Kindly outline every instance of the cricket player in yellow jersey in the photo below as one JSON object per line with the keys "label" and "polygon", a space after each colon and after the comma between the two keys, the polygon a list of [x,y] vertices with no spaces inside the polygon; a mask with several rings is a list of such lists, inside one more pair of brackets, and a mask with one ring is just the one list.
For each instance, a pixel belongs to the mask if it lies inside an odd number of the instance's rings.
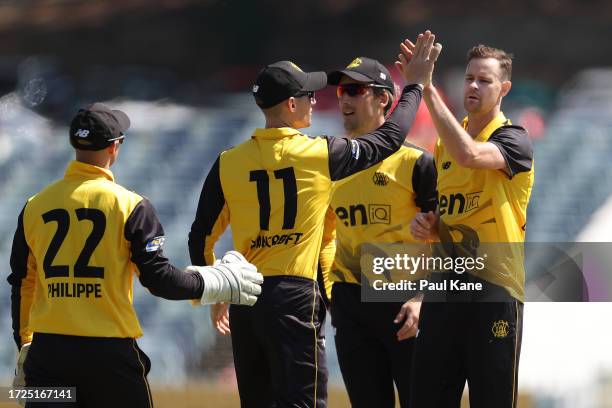
{"label": "cricket player in yellow jersey", "polygon": [[[512,56],[500,49],[479,45],[469,50],[464,85],[464,106],[468,114],[462,123],[457,122],[432,85],[425,88],[425,100],[439,135],[434,157],[438,175],[439,211],[418,214],[410,225],[413,236],[424,240],[439,239],[443,243],[453,243],[476,250],[482,245],[511,255],[489,257],[483,272],[461,274],[462,280],[483,285],[484,290],[457,294],[468,298],[466,302],[457,303],[453,293],[449,293],[450,302],[428,302],[430,293],[426,293],[422,307],[413,368],[411,408],[459,407],[466,380],[469,385],[470,407],[475,408],[512,408],[516,406],[518,367],[521,343],[525,271],[522,247],[525,237],[526,213],[534,178],[532,145],[526,129],[512,125],[501,110],[501,102],[511,89]],[[436,279],[449,280],[460,276],[452,272],[439,274]]]}
{"label": "cricket player in yellow jersey", "polygon": [[[335,342],[342,376],[353,408],[396,407],[394,384],[397,388],[401,407],[408,407],[410,380],[410,367],[420,308],[420,298],[401,303],[393,302],[361,302],[361,269],[361,243],[416,243],[408,228],[416,212],[434,211],[436,207],[436,174],[432,155],[415,146],[405,143],[399,150],[378,164],[353,176],[333,191],[330,208],[336,220],[336,252],[329,279],[333,282],[331,301],[332,324],[335,328]],[[393,102],[394,84],[387,68],[378,61],[364,57],[357,57],[345,69],[328,73],[328,84],[337,85],[337,95],[347,137],[354,138],[372,131],[384,123],[385,115]]]}
{"label": "cricket player in yellow jersey", "polygon": [[[19,216],[10,259],[12,272],[10,276],[14,338],[20,353],[15,386],[42,387],[76,387],[77,403],[68,406],[89,407],[117,407],[136,408],[153,406],[146,375],[150,369],[150,360],[139,348],[135,339],[143,334],[132,304],[134,273],[152,294],[169,299],[199,300],[203,305],[223,301],[251,305],[256,301],[263,278],[253,266],[233,251],[214,266],[202,267],[191,266],[184,272],[173,266],[163,254],[164,232],[152,205],[147,199],[116,184],[110,168],[117,158],[130,122],[127,114],[97,103],[80,110],[71,123],[69,140],[76,151],[76,159],[68,165],[64,178],[50,185],[29,199]],[[34,406],[47,406],[37,402]]]}
{"label": "cricket player in yellow jersey", "polygon": [[[214,260],[213,245],[227,225],[231,225],[234,245],[265,277],[260,298],[252,310],[232,306],[229,313],[234,359],[242,407],[326,407],[326,372],[322,327],[325,311],[321,303],[316,278],[318,261],[323,239],[323,225],[333,183],[374,165],[399,149],[414,118],[421,99],[421,86],[429,81],[440,47],[433,44],[435,36],[427,32],[420,35],[411,62],[399,65],[407,84],[400,97],[396,109],[382,126],[372,132],[355,139],[332,137],[310,137],[297,130],[310,126],[314,93],[327,85],[325,72],[306,73],[289,61],[276,62],[260,71],[253,88],[253,94],[266,119],[265,128],[256,129],[250,139],[220,155],[207,176],[189,238],[191,259],[193,264],[211,264]],[[222,320],[226,314],[222,311],[215,316]]]}

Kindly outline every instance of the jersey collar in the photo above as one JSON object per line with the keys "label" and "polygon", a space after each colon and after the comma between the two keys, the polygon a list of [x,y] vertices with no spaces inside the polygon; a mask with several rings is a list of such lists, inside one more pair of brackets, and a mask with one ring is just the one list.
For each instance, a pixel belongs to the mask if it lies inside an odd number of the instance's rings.
{"label": "jersey collar", "polygon": [[290,136],[296,135],[302,133],[300,131],[290,127],[285,127],[281,128],[256,128],[252,136],[252,139],[279,139]]}
{"label": "jersey collar", "polygon": [[[476,141],[486,141],[495,130],[503,126],[512,124],[505,116],[504,113],[500,111],[498,115],[490,121],[474,139]],[[468,118],[466,116],[462,122],[463,129],[467,129],[468,122]]]}
{"label": "jersey collar", "polygon": [[82,162],[74,160],[70,162],[65,172],[65,178],[74,177],[89,179],[106,179],[110,181],[114,182],[114,177],[113,173],[109,170]]}

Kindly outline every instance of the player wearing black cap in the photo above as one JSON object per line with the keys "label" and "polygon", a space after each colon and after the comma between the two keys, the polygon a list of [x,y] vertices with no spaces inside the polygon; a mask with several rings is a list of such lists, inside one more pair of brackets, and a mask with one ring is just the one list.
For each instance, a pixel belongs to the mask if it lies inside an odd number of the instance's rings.
{"label": "player wearing black cap", "polygon": [[[331,301],[332,323],[336,329],[334,337],[342,376],[353,408],[378,408],[395,407],[394,383],[397,388],[401,407],[407,407],[410,390],[410,362],[412,357],[420,307],[420,298],[404,302],[361,303],[361,284],[368,285],[366,276],[361,273],[361,245],[365,243],[416,243],[407,229],[416,212],[436,210],[436,174],[432,155],[413,145],[405,143],[399,150],[378,164],[356,175],[333,191],[329,211],[333,214],[336,227],[336,252],[329,279],[333,283]],[[393,103],[394,84],[388,69],[378,61],[365,57],[357,57],[344,69],[328,73],[328,84],[337,85],[337,95],[347,136],[354,138],[372,131],[384,123],[386,113]]]}
{"label": "player wearing black cap", "polygon": [[8,278],[12,288],[11,296],[14,338],[20,351],[15,386],[50,387],[76,387],[76,397],[80,407],[152,407],[152,401],[146,376],[150,368],[150,360],[139,348],[135,339],[143,334],[132,304],[134,272],[145,287],[156,296],[177,300],[196,299],[203,304],[221,301],[252,305],[260,291],[263,278],[253,266],[233,251],[224,262],[208,267],[191,266],[184,272],[171,265],[163,253],[164,231],[151,204],[147,199],[116,184],[110,168],[117,158],[130,122],[127,114],[97,103],[80,110],[71,123],[70,142],[76,150],[76,159],[68,165],[64,178],[50,185],[29,199],[19,216],[10,261],[12,272]]}
{"label": "player wearing black cap", "polygon": [[440,48],[433,46],[434,36],[428,32],[419,38],[415,54],[410,63],[405,60],[398,64],[407,83],[391,116],[380,128],[359,138],[310,137],[297,130],[310,126],[314,93],[327,85],[324,72],[305,73],[293,63],[285,61],[269,65],[260,72],[253,88],[253,94],[265,117],[265,128],[256,129],[249,140],[220,154],[206,178],[189,238],[191,260],[196,266],[214,262],[213,245],[220,235],[231,224],[235,247],[266,276],[258,303],[251,309],[232,306],[228,318],[225,306],[218,306],[214,312],[215,324],[222,333],[231,329],[235,365],[242,407],[325,407],[327,374],[324,357],[323,319],[325,314],[316,280],[317,266],[323,235],[323,223],[333,183],[374,165],[398,150],[414,118],[421,98],[421,85],[429,82]]}

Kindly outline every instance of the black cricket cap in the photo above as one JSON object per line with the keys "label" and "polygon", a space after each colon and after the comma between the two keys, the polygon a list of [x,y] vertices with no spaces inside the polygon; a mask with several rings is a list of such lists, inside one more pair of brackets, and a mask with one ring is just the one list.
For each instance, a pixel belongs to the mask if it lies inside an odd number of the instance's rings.
{"label": "black cricket cap", "polygon": [[75,149],[86,150],[101,150],[109,146],[113,141],[125,138],[124,132],[130,127],[130,119],[125,113],[119,110],[113,110],[101,103],[94,103],[84,108],[80,109],[71,122],[70,131],[70,140],[71,144]]}
{"label": "black cricket cap", "polygon": [[327,84],[327,78],[326,73],[321,71],[315,72],[303,72],[297,65],[290,61],[280,61],[275,63],[268,65],[259,72],[252,90],[255,99],[258,106],[264,109],[269,108],[291,97],[297,96],[305,92],[313,92],[324,88]]}
{"label": "black cricket cap", "polygon": [[342,76],[345,75],[357,81],[378,84],[388,89],[394,95],[394,84],[390,74],[387,68],[377,60],[365,57],[357,57],[344,69],[330,72],[328,75],[328,84],[333,85],[339,85]]}

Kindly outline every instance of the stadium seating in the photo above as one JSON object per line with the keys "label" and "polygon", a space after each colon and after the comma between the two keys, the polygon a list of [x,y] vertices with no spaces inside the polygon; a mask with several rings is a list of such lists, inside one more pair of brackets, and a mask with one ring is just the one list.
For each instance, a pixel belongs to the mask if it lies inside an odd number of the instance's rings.
{"label": "stadium seating", "polygon": [[608,181],[612,176],[612,167],[608,165],[612,152],[612,141],[609,136],[612,125],[612,70],[585,70],[559,94],[558,100],[560,104],[548,120],[548,128],[546,136],[535,144],[536,179],[528,211],[527,240],[534,242],[571,242],[588,221],[595,210],[600,207],[612,193],[612,186]]}
{"label": "stadium seating", "polygon": [[[261,126],[263,119],[248,94],[220,96],[213,107],[198,108],[151,102],[124,102],[113,104],[129,113],[133,124],[121,149],[121,156],[113,171],[119,183],[148,197],[157,210],[167,235],[165,251],[174,264],[180,267],[188,266],[187,236],[195,211],[204,178],[219,152],[248,138],[253,128]],[[545,136],[535,142],[536,180],[528,214],[528,241],[561,242],[573,240],[591,215],[612,193],[612,166],[607,165],[612,155],[612,141],[609,137],[612,126],[612,71],[592,70],[580,75],[560,93],[559,106],[550,114]],[[6,338],[11,331],[9,286],[5,282],[16,218],[28,197],[62,174],[73,153],[67,141],[67,127],[63,124],[55,124],[16,103],[15,98],[0,97],[0,195],[0,256],[4,271],[0,291],[0,329]],[[205,352],[217,341],[205,309],[190,308],[182,302],[171,302],[152,297],[137,283],[135,287],[135,304],[146,335],[139,341],[153,360],[152,379],[172,383],[195,375]],[[316,112],[310,134],[338,134],[342,131],[336,111]],[[0,347],[0,379],[11,377],[15,351],[8,347]],[[333,341],[327,342],[330,370],[337,373]],[[217,246],[217,252],[232,248],[231,235],[226,233]]]}

